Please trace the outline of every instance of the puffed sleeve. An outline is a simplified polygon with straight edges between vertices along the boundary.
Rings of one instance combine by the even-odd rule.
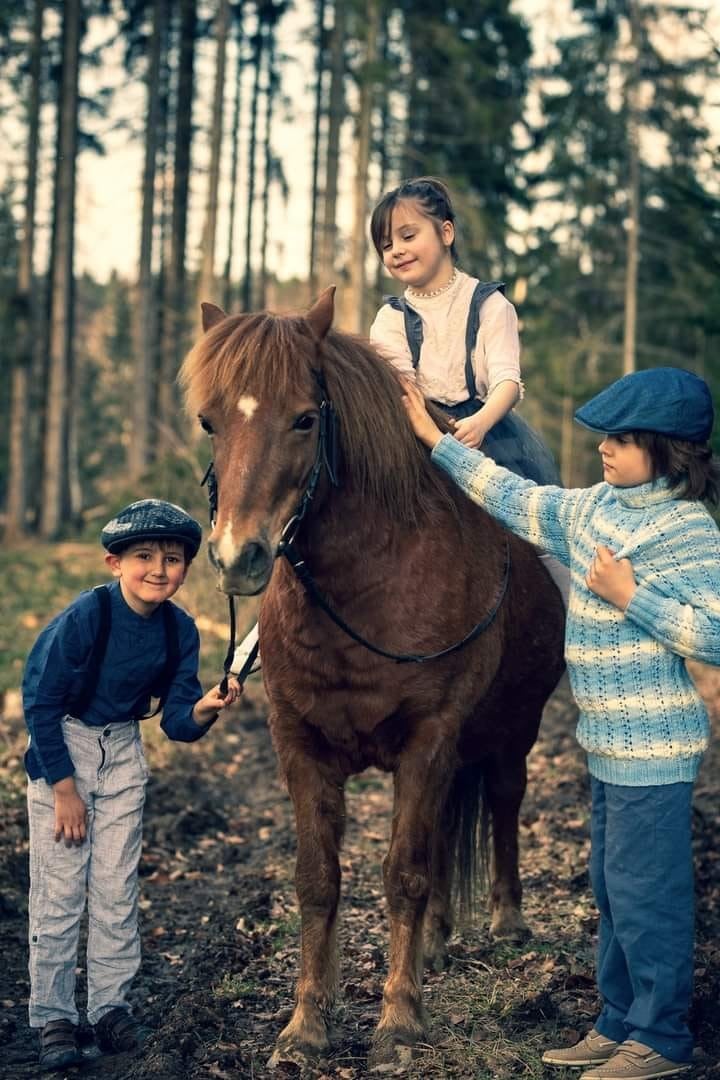
[[[523,394],[520,364],[520,346],[517,315],[514,306],[498,291],[489,296],[484,302],[480,310],[480,321],[476,349],[474,354],[477,380],[480,385],[486,384],[488,396],[501,382],[508,381],[516,382]]]
[[[404,375],[414,378],[415,374],[410,350],[405,332],[403,312],[392,308],[388,303],[380,308],[370,329],[369,338],[378,348],[381,353]]]

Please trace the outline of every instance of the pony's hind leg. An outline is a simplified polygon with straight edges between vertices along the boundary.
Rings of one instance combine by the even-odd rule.
[[[487,761],[485,772],[485,796],[491,813],[492,829],[492,864],[490,894],[490,933],[497,938],[519,941],[529,937],[530,931],[521,912],[522,888],[519,873],[518,835],[520,806],[526,789],[527,775],[525,755],[516,751],[493,754]]]
[[[438,741],[436,746],[421,745],[421,738],[415,737],[416,747],[409,745],[404,751],[395,774],[395,801],[390,848],[382,866],[390,925],[389,968],[384,988],[382,1013],[374,1036],[370,1062],[372,1066],[403,1063],[412,1052],[410,1048],[426,1038],[426,1021],[422,997],[423,951],[423,921],[430,893],[434,836],[438,826],[448,777],[452,775],[454,763],[449,760],[455,751]]]
[[[452,883],[451,870],[451,847],[452,838],[444,825],[434,833],[433,856],[430,895],[424,917],[423,934],[424,965],[426,969],[438,973],[444,971],[447,966],[447,943],[453,929],[452,918],[451,887]]]
[[[345,810],[343,782],[340,777],[329,777],[327,768],[321,771],[316,760],[294,752],[287,773],[288,788],[294,804],[297,835],[297,852],[295,882],[301,917],[301,969],[296,991],[296,1002],[292,1018],[279,1036],[269,1064],[273,1067],[287,1060],[300,1064],[327,1051],[330,1045],[330,1014],[335,995],[337,975],[336,920],[340,888],[339,851],[344,830]]]

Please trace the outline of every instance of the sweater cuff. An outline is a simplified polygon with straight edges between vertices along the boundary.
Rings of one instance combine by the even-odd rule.
[[[452,474],[456,473],[462,469],[474,471],[486,460],[486,455],[480,450],[467,448],[454,437],[448,433],[436,444],[431,453],[431,458],[433,462]]]
[[[639,583],[632,598],[624,610],[624,614],[632,621],[655,636],[658,625],[663,616],[662,608],[660,603],[658,594],[648,586]]]

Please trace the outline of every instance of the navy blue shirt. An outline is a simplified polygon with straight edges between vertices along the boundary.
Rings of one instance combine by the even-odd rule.
[[[31,741],[24,761],[31,780],[42,778],[51,784],[75,773],[63,738],[61,723],[80,691],[100,621],[99,603],[91,590],[82,593],[41,632],[27,659],[23,680],[23,708]],[[167,653],[162,609],[145,618],[129,608],[116,581],[109,586],[111,598],[111,629],[95,692],[81,718],[86,724],[98,727],[131,720],[149,711],[151,695],[157,695]],[[199,636],[193,619],[176,605],[171,605],[178,629],[179,663],[164,704],[161,727],[170,740],[192,742],[204,735],[213,721],[201,727],[194,721],[191,710],[204,693],[198,679]]]

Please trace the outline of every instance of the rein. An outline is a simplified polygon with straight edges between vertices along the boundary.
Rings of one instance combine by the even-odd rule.
[[[284,557],[313,603],[317,604],[337,627],[357,643],[373,653],[399,663],[422,663],[438,659],[458,651],[474,640],[491,625],[497,615],[506,594],[510,572],[510,551],[508,537],[504,536],[505,546],[503,572],[497,597],[489,612],[469,633],[452,645],[435,652],[426,654],[399,654],[372,644],[342,619],[327,601],[294,544],[300,526],[314,497],[323,466],[333,486],[338,486],[337,419],[334,408],[329,400],[322,372],[312,371],[321,392],[319,431],[315,457],[308,479],[307,485],[297,509],[282,530],[275,557]],[[218,504],[218,486],[213,461],[210,461],[200,486],[207,484],[210,509],[210,524],[214,527]],[[235,649],[235,616],[234,597],[229,595],[230,631],[230,642],[224,663],[224,677],[220,685],[220,693],[227,693],[227,681]],[[256,658],[258,650],[256,645],[238,674],[239,681],[245,678]]]

